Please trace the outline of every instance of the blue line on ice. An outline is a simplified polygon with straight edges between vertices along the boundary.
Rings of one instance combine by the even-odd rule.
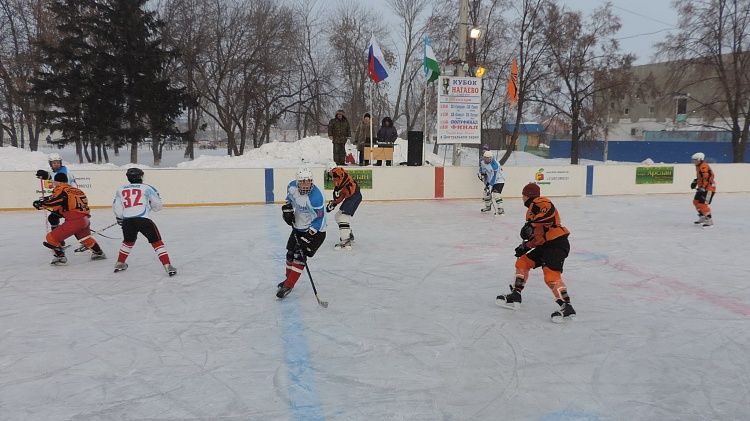
[[[301,420],[322,421],[324,418],[320,400],[315,387],[314,374],[311,364],[307,343],[304,335],[305,327],[300,314],[299,302],[290,295],[283,301],[278,303],[282,308],[282,338],[284,350],[284,355],[289,381],[288,392],[289,404],[294,420]],[[286,244],[278,233],[283,229],[279,224],[266,224],[270,239],[273,244]],[[273,209],[271,213],[275,213],[277,206],[271,205],[268,209]],[[285,262],[285,249],[281,257],[280,261]],[[307,275],[303,272],[302,277]]]
[[[315,389],[314,373],[312,369],[306,340],[304,334],[305,327],[300,315],[300,310],[297,301],[290,300],[286,302],[282,302],[283,328],[282,338],[284,343],[285,360],[287,367],[290,384],[288,388],[289,402],[290,407],[296,420],[324,420],[320,400]]]

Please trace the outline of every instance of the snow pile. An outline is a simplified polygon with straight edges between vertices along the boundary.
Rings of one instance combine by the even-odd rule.
[[[188,161],[177,164],[177,168],[263,168],[267,167],[282,168],[294,168],[305,165],[310,166],[323,166],[332,161],[333,149],[331,140],[326,137],[316,136],[310,136],[295,142],[273,142],[265,144],[258,148],[246,151],[244,155],[235,157],[223,156],[213,156],[203,155],[192,161]],[[408,148],[406,139],[397,139],[394,146],[394,165],[407,161]],[[352,154],[357,159],[358,153],[354,145],[346,144],[347,154]],[[435,162],[438,156],[426,151],[426,161]]]
[[[10,146],[8,147],[0,147],[0,171],[28,171],[42,169],[49,170],[48,153],[39,151],[32,151]],[[108,169],[113,170],[132,167],[149,168],[148,166],[139,164],[127,164],[120,166],[112,164],[76,164],[65,158],[64,154],[62,163],[72,170],[104,170]]]

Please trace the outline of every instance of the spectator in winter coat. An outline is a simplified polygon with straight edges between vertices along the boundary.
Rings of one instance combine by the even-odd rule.
[[[358,158],[359,165],[369,165],[369,160],[365,160],[364,153],[364,148],[371,146],[371,117],[369,113],[365,113],[355,132],[354,142],[357,147],[359,157]]]
[[[333,141],[333,158],[337,165],[345,165],[346,154],[345,147],[347,141],[351,136],[350,127],[343,110],[339,109],[336,113],[335,117],[329,121],[328,128],[328,137]]]
[[[398,137],[397,131],[393,125],[393,120],[389,117],[385,117],[382,121],[376,137],[379,147],[392,148],[395,141]],[[386,160],[386,166],[392,166],[392,160]],[[375,165],[381,166],[383,161],[378,160]]]

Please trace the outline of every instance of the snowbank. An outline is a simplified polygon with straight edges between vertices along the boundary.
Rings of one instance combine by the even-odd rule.
[[[327,137],[311,136],[292,142],[273,142],[263,145],[259,148],[247,150],[244,155],[235,157],[226,156],[222,150],[200,151],[198,157],[192,161],[184,161],[182,149],[164,150],[163,163],[159,168],[184,168],[188,169],[223,168],[296,168],[303,165],[314,166],[324,166],[332,160],[332,143]],[[74,148],[72,146],[62,149],[50,149],[34,152],[13,147],[0,147],[0,171],[24,171],[48,168],[47,157],[48,152],[55,152],[61,154],[66,165],[73,170],[121,169],[135,166],[146,169],[151,167],[146,164],[128,164],[129,152],[124,148],[119,155],[109,157],[116,163],[104,164],[77,164]],[[515,151],[504,165],[509,166],[544,166],[569,165],[569,159],[547,159],[525,152]],[[432,154],[434,144],[425,144],[425,159],[429,165],[452,166],[452,145],[439,145],[438,154]],[[477,149],[467,147],[460,149],[460,166],[478,166],[479,155]],[[394,165],[406,162],[408,153],[407,140],[397,139],[394,148]],[[347,145],[347,152],[357,156],[356,148],[352,145]],[[581,160],[581,164],[603,164],[598,161]],[[504,150],[492,151],[498,159],[503,156]],[[148,150],[141,150],[139,154],[140,159],[148,159],[149,155],[142,153]],[[608,160],[607,164],[618,164]]]

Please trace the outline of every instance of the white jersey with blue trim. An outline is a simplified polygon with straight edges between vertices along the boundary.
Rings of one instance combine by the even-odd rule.
[[[488,164],[482,161],[480,165],[480,173],[485,176],[486,183],[492,186],[501,183],[505,183],[504,177],[502,173],[502,168],[496,159],[493,158],[491,162]]]
[[[300,231],[306,231],[311,227],[321,232],[326,230],[326,215],[324,203],[324,196],[318,187],[313,185],[311,191],[307,194],[301,194],[297,187],[297,181],[294,180],[288,184],[288,192],[286,200],[294,206],[294,221],[293,228]]]
[[[150,211],[159,212],[163,207],[162,202],[157,190],[153,187],[147,184],[137,183],[133,183],[122,186],[117,190],[114,198],[112,207],[116,217],[124,219],[137,217],[148,218]]]

